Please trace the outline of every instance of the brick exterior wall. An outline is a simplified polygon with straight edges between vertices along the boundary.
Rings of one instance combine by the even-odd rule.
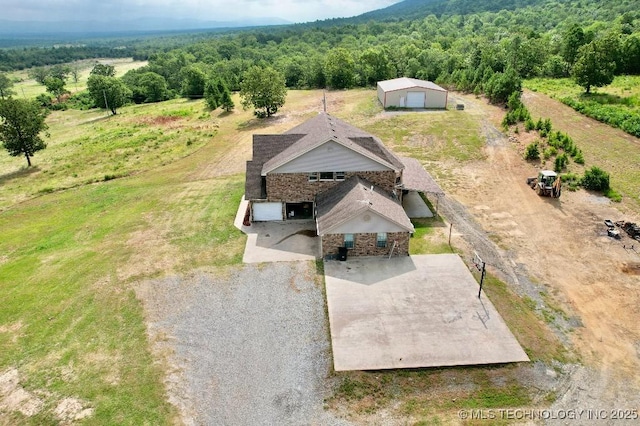
[[[308,173],[271,173],[266,176],[267,201],[281,201],[294,203],[299,202],[314,201],[317,194],[324,192],[343,181],[326,181],[308,182]],[[390,170],[388,171],[377,171],[349,172],[345,173],[345,178],[347,179],[355,175],[368,180],[373,184],[388,192],[392,192],[395,186],[396,179],[396,175],[395,171]]]
[[[354,248],[348,250],[348,256],[388,256],[394,241],[398,242],[393,254],[395,256],[407,256],[409,253],[409,244],[410,234],[407,232],[398,232],[394,233],[387,233],[387,248],[377,248],[377,233],[362,233],[354,235]],[[338,248],[344,246],[344,238],[343,234],[326,234],[321,236],[322,252],[322,256],[333,255],[338,255]]]

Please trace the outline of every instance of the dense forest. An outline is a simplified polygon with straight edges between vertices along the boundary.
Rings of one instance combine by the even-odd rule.
[[[39,49],[32,48],[0,50],[0,63],[6,70],[64,62],[89,57],[131,57],[149,61],[147,66],[130,72],[123,79],[133,93],[140,90],[136,85],[142,75],[160,77],[166,84],[166,97],[183,95],[187,86],[191,97],[203,96],[207,80],[222,80],[229,89],[239,91],[243,74],[253,66],[271,66],[284,75],[287,88],[343,88],[374,85],[376,81],[402,76],[431,80],[460,90],[486,93],[493,102],[505,101],[511,92],[519,89],[521,79],[535,77],[574,77],[586,90],[607,84],[616,74],[640,74],[640,0],[607,1],[589,0],[407,0],[384,9],[353,18],[328,20],[305,24],[230,32],[146,39],[109,48],[104,45]],[[139,96],[136,101],[148,101],[149,97]]]

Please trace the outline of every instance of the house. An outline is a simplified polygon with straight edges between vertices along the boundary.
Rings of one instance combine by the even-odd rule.
[[[446,109],[448,98],[448,94],[447,90],[429,81],[415,79],[411,78],[403,77],[390,80],[381,81],[377,83],[377,88],[378,98],[384,108],[394,107],[409,108]]]
[[[304,219],[316,219],[317,234],[322,240],[322,256],[336,255],[339,247],[347,247],[353,255],[366,256],[388,254],[393,250],[393,254],[408,255],[408,239],[415,229],[401,207],[403,162],[385,147],[378,138],[325,113],[321,113],[281,135],[253,135],[253,157],[246,165],[245,198],[249,201],[250,221],[274,221]]]

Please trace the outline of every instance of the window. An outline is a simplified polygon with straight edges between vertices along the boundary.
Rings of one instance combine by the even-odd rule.
[[[354,246],[354,235],[352,234],[344,234],[344,247],[349,248],[353,248]]]
[[[387,245],[387,234],[385,233],[378,233],[377,236],[377,247],[380,248],[385,248]]]
[[[317,182],[318,180],[318,173],[316,172],[311,172],[313,173],[309,173],[308,177],[308,181],[311,182]]]
[[[319,173],[320,177],[320,181],[332,181],[334,180],[334,176],[333,172],[321,172]]]
[[[345,180],[345,172],[335,172],[335,180],[337,181],[341,181]]]

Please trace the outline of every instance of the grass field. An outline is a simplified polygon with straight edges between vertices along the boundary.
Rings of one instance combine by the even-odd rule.
[[[70,396],[95,409],[91,424],[167,424],[175,421],[176,411],[166,400],[163,382],[164,367],[151,353],[145,332],[144,313],[134,291],[136,282],[159,275],[186,272],[198,267],[227,268],[240,263],[246,237],[233,227],[233,219],[244,188],[244,161],[250,157],[252,133],[280,133],[321,110],[321,91],[291,91],[284,108],[271,120],[258,121],[249,112],[208,113],[201,101],[174,100],[158,104],[125,107],[109,119],[101,111],[59,111],[47,118],[52,131],[48,149],[35,154],[33,169],[24,168],[24,159],[0,155],[0,230],[0,373],[11,367],[20,371],[20,385],[43,401],[43,409],[29,418],[15,412],[7,416],[6,424],[54,424],[60,421],[53,413],[57,403]],[[445,402],[453,396],[462,398],[465,407],[519,406],[531,400],[517,382],[518,368],[461,369],[454,374],[472,384],[465,390],[435,395],[430,386],[450,374],[451,370],[383,372],[379,379],[365,373],[345,376],[335,400],[347,400],[361,393],[355,403],[367,410],[384,405],[393,396],[403,396],[401,411],[429,419],[454,406]],[[399,152],[416,156],[426,162],[448,159],[463,161],[481,159],[482,140],[479,122],[464,114],[444,113],[385,115],[376,104],[374,90],[358,90],[328,93],[330,112],[381,137]],[[487,286],[487,295],[495,287],[495,304],[533,357],[545,360],[560,357],[554,342],[541,331],[539,318],[512,293],[501,288],[499,282]],[[412,252],[450,251],[426,223],[417,223],[417,240],[412,243]],[[505,374],[509,383],[498,386],[489,378]],[[373,381],[384,380],[383,387]]]
[[[93,419],[98,424],[169,424],[176,414],[165,398],[162,367],[152,358],[146,336],[142,310],[131,285],[138,279],[201,266],[226,266],[240,263],[245,238],[232,224],[243,189],[242,175],[228,175],[201,181],[189,176],[197,165],[223,154],[232,146],[230,141],[218,137],[215,127],[222,120],[205,112],[202,102],[173,101],[152,106],[123,108],[119,115],[104,119],[101,112],[68,111],[49,117],[52,135],[49,148],[36,156],[33,170],[22,169],[21,160],[1,155],[0,170],[4,211],[0,213],[0,305],[0,372],[11,367],[19,369],[23,387],[43,400],[44,409],[28,419],[15,412],[6,420],[11,424],[56,424],[52,411],[58,402],[67,397],[77,398],[96,410]],[[105,181],[105,173],[136,176]],[[221,133],[238,126],[232,115]],[[239,113],[239,120],[247,120],[248,113]]]
[[[70,75],[66,82],[66,89],[73,93],[84,90],[91,70],[97,61],[106,64],[110,64],[114,66],[116,71],[116,76],[120,77],[130,70],[138,68],[147,64],[147,61],[135,61],[131,59],[102,59],[100,60],[87,60],[75,62],[70,65],[78,68],[79,72],[78,80],[76,83]],[[29,77],[27,70],[16,71],[8,74],[9,78],[16,82],[13,89],[18,97],[34,98],[38,95],[46,92],[46,88]]]

